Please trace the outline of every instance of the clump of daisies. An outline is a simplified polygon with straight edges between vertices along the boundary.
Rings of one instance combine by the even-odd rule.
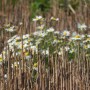
[[[43,56],[49,57],[48,56],[50,55],[57,54],[61,56],[63,56],[64,51],[65,52],[67,53],[69,58],[68,58],[69,60],[74,59],[74,56],[77,55],[78,49],[79,46],[80,50],[78,51],[82,52],[82,48],[83,50],[87,50],[87,54],[90,54],[90,35],[84,35],[76,32],[72,32],[68,30],[58,31],[60,30],[56,31],[54,27],[49,27],[47,28],[44,21],[46,21],[44,20],[46,19],[41,16],[35,16],[37,17],[33,18],[33,22],[37,22],[38,24],[36,26],[36,31],[29,35],[30,34],[24,34],[21,38],[19,35],[15,35],[8,40],[7,43],[8,46],[10,51],[12,52],[12,56],[15,57],[15,55],[17,56],[21,56],[23,52],[23,55],[27,61],[31,59],[33,57],[31,56],[35,54],[37,55],[38,53],[42,55]],[[87,26],[84,24],[78,24],[78,28],[81,30],[86,30]],[[6,30],[12,32],[14,30],[15,26],[11,26],[11,28],[8,24]],[[51,17],[51,22],[52,20],[56,21],[59,21],[59,18]],[[6,51],[7,47],[4,48],[6,49],[3,49],[3,59],[5,59],[5,54],[4,52]],[[1,55],[0,57],[0,61],[2,61],[2,57]],[[29,50],[33,51],[32,52],[31,54]],[[19,24],[22,25],[22,24],[23,23]],[[34,65],[35,67],[35,64]]]
[[[4,27],[5,31],[13,33],[13,32],[17,31],[17,26],[9,24],[5,24]]]
[[[3,61],[4,63],[9,58],[6,58],[10,55],[11,64],[11,68],[13,69],[16,68],[16,69],[20,67],[22,62],[22,60],[24,60],[26,67],[30,69],[32,66],[32,70],[34,73],[34,70],[36,74],[34,76],[33,74],[34,79],[36,75],[37,75],[38,69],[38,58],[42,57],[42,59],[44,59],[46,64],[47,64],[48,60],[48,57],[56,55],[63,59],[64,60],[63,58],[66,58],[68,61],[73,60],[79,59],[75,57],[79,57],[78,52],[81,56],[82,52],[84,52],[85,56],[90,58],[90,35],[88,34],[84,34],[76,32],[72,32],[66,29],[61,31],[58,30],[57,32],[53,26],[49,27],[46,27],[45,19],[46,21],[46,19],[41,16],[37,16],[33,19],[33,23],[34,21],[36,25],[36,31],[30,34],[25,34],[21,36],[20,35],[16,35],[12,36],[6,43],[8,44],[3,48],[3,50],[0,55],[0,64],[1,66]],[[8,23],[5,27],[5,30],[9,32],[14,32],[16,31],[16,27],[12,25],[11,27]],[[83,31],[87,29],[87,26],[84,24],[78,24],[78,29],[80,29],[80,31]],[[58,22],[59,20],[59,18],[51,17],[50,20],[52,22]],[[23,23],[21,22],[18,24],[22,25]],[[46,65],[46,68],[47,68],[48,65]]]

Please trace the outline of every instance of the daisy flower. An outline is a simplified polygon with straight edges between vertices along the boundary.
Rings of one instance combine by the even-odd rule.
[[[60,34],[60,32],[59,31],[55,31],[54,34]]]
[[[69,51],[70,49],[67,45],[65,48],[66,51]]]
[[[16,31],[15,26],[11,26],[11,27],[4,29],[9,32],[13,32]]]
[[[73,40],[81,40],[81,36],[79,34],[71,38]]]
[[[78,27],[77,25],[78,29],[82,30],[86,30],[87,28],[86,24],[82,24],[78,23]]]
[[[51,17],[51,20],[58,21],[59,21],[59,18],[57,18]]]
[[[42,25],[37,27],[37,29],[42,30],[43,30],[45,25],[44,24]]]
[[[63,36],[70,36],[70,31],[66,30],[64,31],[63,32]]]
[[[32,20],[35,21],[42,20],[43,19],[42,16],[37,16]]]
[[[49,28],[48,30],[47,28],[47,32],[54,32],[54,28]]]

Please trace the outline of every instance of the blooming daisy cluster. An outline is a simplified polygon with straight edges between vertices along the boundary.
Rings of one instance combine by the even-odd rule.
[[[11,33],[16,31],[17,29],[17,27],[13,25],[7,24],[5,24],[4,27],[5,31],[10,32],[11,32]]]
[[[75,58],[75,56],[79,56],[76,54],[78,54],[77,52],[81,53],[84,52],[86,56],[90,57],[90,36],[89,34],[85,34],[81,33],[73,32],[67,30],[57,31],[52,27],[48,28],[46,28],[44,23],[40,24],[40,26],[38,26],[36,31],[30,34],[31,35],[27,34],[23,35],[24,36],[15,35],[7,41],[7,46],[5,47],[4,48],[1,54],[0,55],[0,62],[2,62],[6,59],[8,54],[9,54],[9,51],[13,52],[12,53],[12,57],[19,56],[21,56],[22,59],[22,55],[24,56],[25,60],[29,60],[33,57],[31,56],[35,54],[37,55],[39,53],[40,55],[48,57],[49,55],[58,54],[60,56],[64,56],[62,55],[66,52],[68,55],[68,60],[71,60]],[[41,22],[44,18],[41,16],[35,16],[37,17],[32,20],[36,22],[38,22],[38,20],[41,20]],[[87,27],[85,25],[81,26],[79,24],[77,28],[84,29]],[[33,66],[35,66],[35,70],[37,66],[37,62],[35,62]],[[14,62],[15,66],[17,66],[18,62]],[[56,19],[56,22],[58,20],[60,19]],[[32,53],[29,51],[30,49],[32,52]],[[53,18],[50,18],[55,20],[55,19],[52,17]],[[13,26],[12,28],[14,28]],[[13,68],[13,65],[12,66]]]

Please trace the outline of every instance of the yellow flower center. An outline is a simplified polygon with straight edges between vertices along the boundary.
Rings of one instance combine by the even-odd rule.
[[[2,62],[2,58],[0,56],[0,62]]]
[[[87,38],[87,41],[90,41],[90,38]]]
[[[88,48],[85,44],[84,48],[87,49]]]
[[[80,36],[78,35],[76,35],[75,38],[80,38]]]
[[[36,67],[39,65],[36,63],[35,62],[33,66]]]
[[[62,34],[66,36],[68,34],[65,32]]]
[[[29,54],[29,52],[25,52],[25,56],[28,56]]]

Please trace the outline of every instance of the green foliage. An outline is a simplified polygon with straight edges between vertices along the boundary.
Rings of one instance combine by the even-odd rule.
[[[49,11],[52,4],[52,2],[49,2],[52,0],[35,0],[31,3],[30,4],[30,9],[32,12],[32,18],[36,16],[36,15],[43,14],[44,15]],[[74,9],[78,9],[77,8],[79,5],[79,0],[58,0],[59,8],[66,9],[68,6],[69,3]]]
[[[30,9],[32,12],[32,17],[35,17],[36,14],[38,14],[42,13],[43,14],[49,11],[50,7],[50,0],[36,0],[31,3],[30,4]]]
[[[13,8],[19,0],[12,0]]]

